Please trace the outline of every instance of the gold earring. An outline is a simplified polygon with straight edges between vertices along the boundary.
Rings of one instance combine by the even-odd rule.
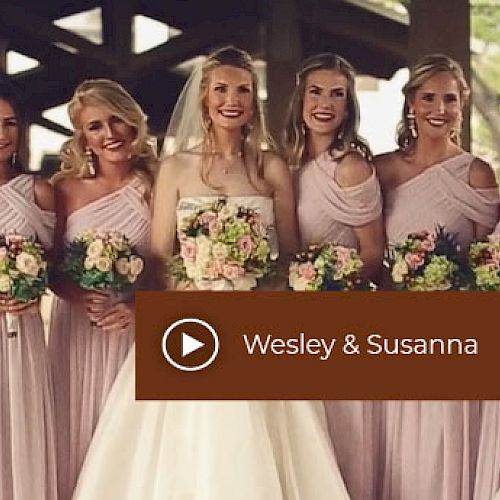
[[[96,173],[95,165],[92,150],[87,146],[85,149],[86,163],[89,175],[93,177],[95,177]]]
[[[416,127],[415,114],[414,110],[410,109],[407,114],[408,126],[412,138],[415,139],[418,137],[418,132]]]

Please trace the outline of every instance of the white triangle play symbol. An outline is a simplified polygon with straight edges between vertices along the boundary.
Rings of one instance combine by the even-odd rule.
[[[183,332],[182,335],[182,357],[184,357],[195,351],[199,349],[205,345],[205,343],[201,342],[187,334]]]

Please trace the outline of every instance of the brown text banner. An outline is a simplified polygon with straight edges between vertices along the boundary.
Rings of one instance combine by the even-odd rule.
[[[137,297],[136,356],[136,399],[500,399],[500,383],[498,373],[500,353],[500,329],[496,320],[500,307],[500,294],[492,292],[445,292],[423,293],[387,292],[327,292],[323,293],[263,292],[139,292]]]

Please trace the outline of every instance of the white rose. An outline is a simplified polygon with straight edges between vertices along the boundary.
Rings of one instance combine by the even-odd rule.
[[[122,275],[127,275],[129,272],[131,267],[129,263],[127,258],[119,258],[116,262],[115,266],[118,273]]]
[[[110,237],[110,241],[112,246],[118,251],[120,251],[124,250],[126,245],[125,240],[122,234],[118,232],[113,232]]]
[[[210,239],[203,235],[201,235],[196,238],[197,257],[196,258],[203,262],[208,259],[210,255],[211,245]]]
[[[112,264],[111,260],[107,257],[99,257],[96,261],[96,267],[99,271],[103,272],[107,272],[111,270]]]
[[[84,263],[84,268],[87,270],[89,270],[96,266],[96,258],[86,257]]]
[[[306,291],[309,283],[310,282],[301,277],[297,277],[293,282],[294,283],[290,282],[290,285],[294,291]]]
[[[395,262],[391,273],[392,277],[392,278],[395,283],[399,283],[403,282],[404,278],[404,276],[408,274],[408,266],[404,260],[400,259]]]
[[[99,239],[94,241],[88,246],[87,251],[87,256],[89,257],[96,258],[100,257],[104,248],[103,241]]]
[[[3,293],[8,293],[10,290],[11,283],[10,281],[10,277],[7,275],[4,274],[0,275],[0,292]]]
[[[143,271],[144,267],[144,264],[143,259],[137,256],[131,256],[130,259],[130,273],[135,276],[137,277]]]
[[[25,252],[22,252],[16,256],[16,268],[21,272],[28,275],[36,277],[39,271],[39,267],[36,258],[32,255]]]
[[[134,283],[137,279],[137,275],[130,274],[129,273],[128,278],[129,283]]]
[[[220,260],[224,260],[228,255],[228,250],[225,244],[220,242],[218,242],[213,245],[212,250],[212,255],[215,259]]]
[[[238,208],[235,204],[229,203],[227,203],[227,204],[223,206],[219,212],[219,219],[223,221],[228,219],[231,217],[235,216],[238,212]]]

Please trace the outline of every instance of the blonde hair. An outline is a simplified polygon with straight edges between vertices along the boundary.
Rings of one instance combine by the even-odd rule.
[[[397,128],[397,143],[401,150],[408,152],[412,150],[415,146],[417,139],[412,136],[408,115],[410,110],[410,103],[414,98],[417,91],[428,79],[441,72],[447,72],[451,74],[457,82],[459,90],[460,102],[462,108],[467,104],[470,93],[470,89],[465,79],[463,70],[459,63],[448,56],[441,54],[431,54],[423,57],[410,69],[410,73],[409,80],[402,89],[405,99],[402,114],[402,118]],[[450,138],[455,144],[460,145],[460,131],[458,128],[453,130],[452,134]]]
[[[346,117],[340,125],[340,130],[335,131],[329,149],[331,154],[334,150],[341,151],[344,155],[354,150],[360,152],[366,159],[371,159],[372,154],[366,141],[358,134],[359,122],[359,105],[355,90],[355,71],[351,64],[339,55],[330,53],[322,53],[307,58],[302,64],[296,75],[296,85],[291,100],[286,124],[284,132],[284,148],[288,163],[293,166],[299,167],[305,164],[308,159],[306,147],[307,129],[303,119],[303,105],[307,76],[315,71],[322,70],[330,70],[340,72],[347,79],[347,106]]]
[[[262,177],[264,150],[275,150],[274,145],[268,131],[258,94],[258,77],[251,56],[246,52],[233,46],[227,46],[210,54],[201,66],[201,79],[199,92],[202,117],[203,140],[201,145],[202,153],[202,168],[201,175],[203,182],[211,187],[215,187],[210,184],[208,177],[213,164],[215,148],[215,138],[205,102],[208,93],[211,71],[220,66],[229,66],[245,70],[250,73],[252,81],[253,98],[252,102],[253,114],[249,122],[242,127],[242,135],[241,139],[243,160],[245,163],[245,153],[248,151],[256,155],[259,178]]]
[[[132,166],[137,176],[141,178],[147,187],[147,192],[150,193],[157,169],[157,160],[154,148],[154,141],[148,133],[146,122],[147,118],[139,105],[121,85],[114,81],[106,79],[94,79],[82,82],[76,89],[68,107],[68,112],[74,131],[72,138],[65,142],[61,149],[61,170],[52,178],[56,183],[60,178],[69,177],[83,178],[92,176],[85,151],[85,146],[82,126],[80,122],[80,114],[83,108],[88,105],[104,106],[135,130],[135,137],[132,143]]]

